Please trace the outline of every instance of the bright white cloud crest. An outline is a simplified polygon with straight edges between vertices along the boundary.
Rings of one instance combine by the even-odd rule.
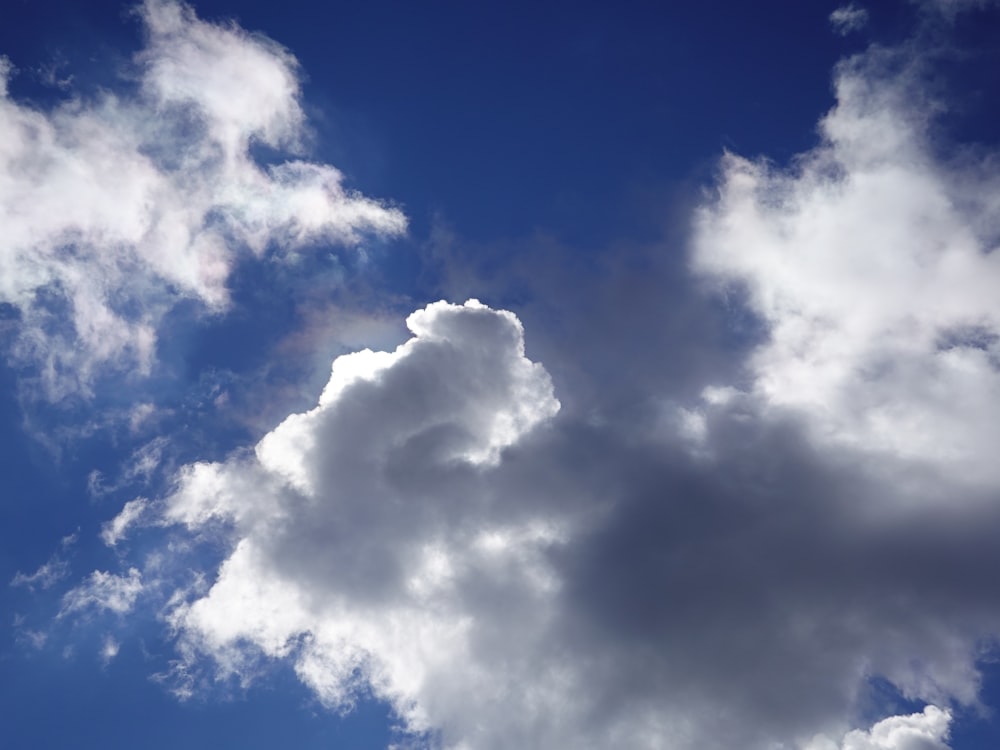
[[[234,28],[200,22],[187,6],[170,0],[149,0],[139,9],[147,31],[147,46],[137,57],[139,93],[129,96],[101,95],[94,100],[74,99],[46,112],[17,103],[6,94],[9,66],[0,67],[0,218],[4,231],[0,244],[0,299],[21,312],[19,355],[41,364],[43,382],[50,398],[87,390],[103,366],[127,366],[148,373],[155,358],[158,325],[164,312],[181,298],[196,299],[213,311],[227,305],[226,281],[243,247],[260,256],[272,244],[284,252],[315,242],[356,243],[364,232],[395,234],[406,228],[401,212],[344,190],[341,174],[331,166],[295,160],[263,168],[249,154],[253,143],[293,149],[302,141],[304,124],[294,57],[274,43]],[[68,308],[68,327],[57,325],[63,307]]]
[[[818,739],[805,750],[950,750],[947,741],[951,719],[951,712],[929,705],[922,713],[889,717],[877,723],[869,731],[855,730],[848,733],[839,745],[824,739]]]
[[[914,69],[893,77],[881,68],[897,62],[874,50],[841,66],[836,77],[838,104],[821,122],[822,143],[786,170],[730,155],[725,158],[719,198],[699,215],[694,264],[698,272],[744,287],[749,305],[767,325],[769,338],[756,349],[749,363],[755,390],[772,407],[797,409],[808,415],[818,437],[910,459],[927,460],[979,481],[1000,482],[991,447],[1000,439],[1000,302],[1000,253],[996,252],[997,226],[989,203],[998,193],[992,172],[934,159],[928,137],[926,112],[933,109],[911,79]]]

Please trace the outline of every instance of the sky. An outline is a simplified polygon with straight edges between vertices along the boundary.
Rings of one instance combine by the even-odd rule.
[[[0,11],[0,745],[10,748],[576,750],[988,750],[1000,742],[1000,474],[993,447],[1000,443],[1000,8],[993,0],[880,0],[876,2],[366,3],[8,0]]]

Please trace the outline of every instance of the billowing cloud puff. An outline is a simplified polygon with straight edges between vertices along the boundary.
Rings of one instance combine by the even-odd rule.
[[[699,214],[693,263],[695,270],[744,295],[748,306],[766,324],[767,336],[748,362],[753,392],[773,409],[789,409],[807,416],[815,438],[890,456],[925,461],[973,481],[996,483],[1000,478],[991,448],[1000,438],[1000,254],[998,250],[1000,188],[990,160],[978,165],[966,159],[949,163],[937,158],[929,136],[931,104],[918,86],[920,62],[903,53],[872,51],[841,64],[836,75],[837,106],[821,121],[822,143],[786,168],[730,155],[725,158],[718,198]]]
[[[0,247],[0,301],[15,308],[20,316],[17,354],[40,366],[48,397],[87,391],[101,367],[114,366],[149,372],[155,357],[158,325],[164,312],[180,299],[195,299],[212,311],[226,306],[228,275],[242,252],[260,255],[273,246],[282,253],[315,242],[357,243],[364,232],[391,234],[402,232],[406,221],[399,211],[345,190],[342,175],[331,166],[295,160],[262,167],[249,153],[254,144],[293,150],[302,144],[304,129],[295,59],[277,44],[234,27],[200,22],[189,7],[173,0],[149,0],[138,10],[146,29],[147,44],[136,58],[137,87],[130,92],[72,99],[46,112],[18,102],[8,96],[9,62],[0,63]]]
[[[222,464],[193,464],[181,472],[176,492],[167,499],[163,518],[195,528],[215,520],[233,524],[235,545],[208,594],[179,607],[170,615],[186,649],[211,654],[228,670],[239,671],[248,642],[268,656],[292,655],[300,676],[329,704],[349,703],[360,672],[380,696],[392,701],[413,729],[430,728],[438,690],[454,679],[449,691],[486,696],[505,689],[476,667],[466,676],[454,668],[464,660],[474,666],[480,611],[464,594],[477,590],[484,598],[508,588],[517,592],[516,606],[524,607],[523,595],[540,596],[551,584],[540,552],[560,535],[545,509],[504,508],[502,499],[484,491],[486,479],[512,445],[559,410],[547,372],[525,357],[522,328],[515,316],[469,301],[463,307],[438,302],[408,317],[414,337],[392,353],[364,351],[338,358],[316,409],[289,417],[259,442],[253,455],[237,455]]]
[[[928,706],[922,713],[904,716],[894,716],[884,719],[873,726],[870,731],[855,730],[848,733],[839,746],[829,740],[817,739],[806,750],[949,750],[947,739],[951,716],[950,712],[934,706]]]

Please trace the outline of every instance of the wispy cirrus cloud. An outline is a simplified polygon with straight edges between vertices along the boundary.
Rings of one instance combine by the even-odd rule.
[[[39,589],[47,589],[69,576],[69,564],[57,554],[33,572],[29,574],[18,571],[12,579],[10,585],[17,587],[25,587],[30,590]]]
[[[16,587],[23,587],[33,591],[37,589],[46,590],[70,575],[70,566],[65,554],[78,540],[78,531],[64,537],[61,541],[60,548],[49,559],[32,573],[16,572],[9,585]]]
[[[113,519],[102,526],[101,539],[108,547],[114,547],[124,539],[129,530],[139,522],[148,509],[149,501],[143,498],[137,498],[126,503],[119,514]]]
[[[143,590],[142,575],[138,569],[130,568],[125,575],[119,575],[104,571],[94,571],[84,583],[68,591],[63,597],[59,616],[64,617],[71,614],[93,610],[110,612],[120,615],[128,614],[133,608],[138,597]]]
[[[13,67],[4,60],[0,69],[0,217],[5,229],[0,245],[0,300],[16,312],[19,324],[14,356],[36,368],[45,396],[54,401],[69,393],[87,394],[95,378],[108,369],[148,374],[155,362],[159,324],[164,314],[181,299],[195,300],[209,312],[227,307],[227,279],[241,258],[288,254],[317,243],[355,244],[365,235],[398,235],[407,225],[399,210],[346,189],[343,175],[332,166],[293,158],[265,166],[250,153],[256,145],[298,152],[306,139],[296,60],[275,42],[232,27],[201,22],[187,5],[171,0],[149,0],[137,10],[145,28],[146,44],[127,73],[136,80],[119,91],[78,96],[45,110],[15,101],[6,88]]]
[[[865,8],[853,3],[851,3],[834,10],[830,15],[829,20],[835,32],[843,36],[862,29],[868,24],[868,12]]]

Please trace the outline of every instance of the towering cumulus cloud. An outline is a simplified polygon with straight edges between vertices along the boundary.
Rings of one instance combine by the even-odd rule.
[[[71,392],[86,393],[101,369],[123,367],[148,373],[155,359],[158,325],[164,313],[180,299],[195,299],[212,311],[227,304],[226,278],[242,253],[260,256],[270,249],[283,254],[316,241],[354,243],[362,232],[392,234],[402,232],[406,221],[398,211],[344,190],[341,173],[327,165],[294,160],[263,167],[250,156],[252,144],[295,150],[302,146],[304,121],[294,57],[276,44],[234,28],[200,22],[189,7],[171,0],[148,0],[140,9],[148,41],[135,60],[136,89],[130,94],[76,98],[45,111],[21,104],[7,96],[11,64],[0,60],[0,264],[0,300],[15,309],[20,319],[17,354],[39,367],[46,395],[54,399]]]

